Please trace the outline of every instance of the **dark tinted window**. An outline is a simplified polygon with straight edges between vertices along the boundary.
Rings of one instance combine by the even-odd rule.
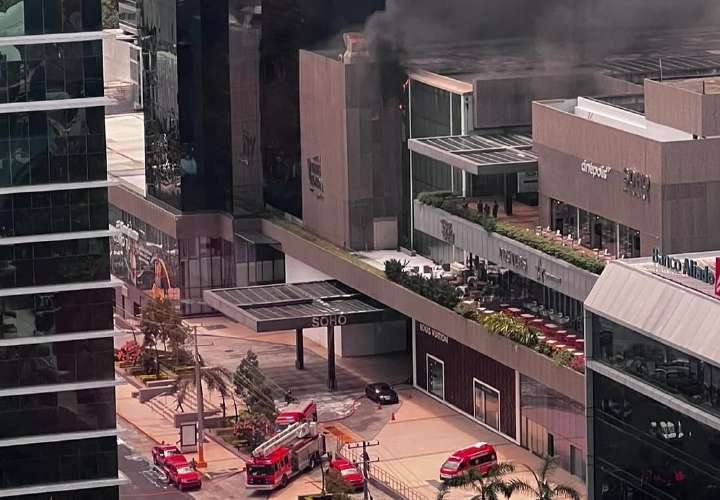
[[[95,500],[99,499],[106,500],[119,500],[119,489],[116,487],[109,487],[105,488],[98,488],[83,490],[76,490],[64,492],[43,493],[31,495],[25,495],[21,498],[24,500]]]
[[[64,232],[99,230],[108,230],[107,193],[106,188],[80,190],[0,195],[0,237],[20,236]]]
[[[70,291],[66,292],[0,297],[0,338],[34,337],[88,331],[113,330],[113,321],[114,289],[105,289]]]
[[[77,440],[54,443],[45,443],[22,446],[5,447],[0,455],[0,488],[8,488],[71,481],[117,478],[117,446],[115,437],[94,439]]]
[[[97,238],[93,239],[85,239],[0,246],[0,287],[18,287],[104,280],[109,280],[109,242],[107,238]]]
[[[32,435],[98,430],[115,428],[115,395],[113,387],[87,390],[5,397],[0,398],[0,425],[3,429],[3,436],[8,438]]]
[[[101,29],[101,2],[97,0],[7,0],[0,3],[0,37],[88,31],[97,31]]]
[[[13,388],[17,387],[113,379],[114,375],[113,356],[113,339],[100,339],[50,343],[18,346],[0,347],[0,388]]]

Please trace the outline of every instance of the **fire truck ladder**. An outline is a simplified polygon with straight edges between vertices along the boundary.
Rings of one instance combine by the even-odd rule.
[[[288,446],[294,442],[305,437],[312,436],[314,433],[313,428],[315,423],[301,422],[293,424],[283,431],[269,439],[260,445],[252,452],[252,456],[256,458],[266,457],[274,451],[283,446]]]

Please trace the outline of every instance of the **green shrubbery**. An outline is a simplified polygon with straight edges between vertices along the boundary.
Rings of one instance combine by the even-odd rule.
[[[489,232],[493,232],[517,241],[551,256],[556,257],[580,268],[597,274],[601,274],[606,264],[599,259],[580,253],[559,243],[537,235],[522,228],[514,226],[480,214],[477,210],[469,209],[465,201],[449,192],[427,192],[418,194],[418,199],[421,203],[435,207],[479,225]]]

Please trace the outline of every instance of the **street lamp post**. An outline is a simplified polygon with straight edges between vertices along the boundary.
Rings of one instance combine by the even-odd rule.
[[[198,348],[198,333],[197,326],[193,325],[194,335],[195,370],[197,398],[197,419],[198,447],[198,455],[197,466],[203,468],[207,467],[207,464],[204,458],[204,402],[202,390],[201,366]]]

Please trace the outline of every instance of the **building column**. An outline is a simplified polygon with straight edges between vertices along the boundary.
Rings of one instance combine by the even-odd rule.
[[[304,329],[300,328],[296,330],[296,364],[295,362],[296,369],[300,370],[304,369],[304,343],[303,330]]]
[[[334,391],[336,388],[336,370],[335,361],[334,330],[334,326],[328,324],[327,329],[327,342],[328,364],[328,379],[327,381],[329,390]]]
[[[512,178],[512,174],[504,174],[504,192],[505,198],[504,203],[505,207],[505,212],[508,216],[512,214],[513,207],[512,198],[512,184],[511,182]]]

